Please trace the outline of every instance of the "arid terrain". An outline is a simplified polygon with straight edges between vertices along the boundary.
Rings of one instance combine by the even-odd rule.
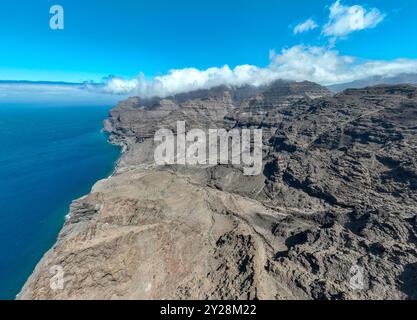
[[[96,183],[90,194],[73,202],[68,218],[54,247],[44,256],[20,293],[18,299],[417,299],[417,87],[413,85],[376,86],[363,89],[349,89],[336,94],[314,83],[278,81],[263,87],[219,87],[169,97],[144,100],[134,97],[118,103],[105,123],[111,142],[123,146],[124,151],[112,176]],[[187,128],[263,129],[263,169],[261,175],[245,176],[240,165],[214,165],[196,166],[178,165],[156,166],[154,160],[154,133],[161,128],[175,129],[178,120],[186,121]],[[64,273],[64,287],[60,289],[50,287],[52,266],[61,266]]]

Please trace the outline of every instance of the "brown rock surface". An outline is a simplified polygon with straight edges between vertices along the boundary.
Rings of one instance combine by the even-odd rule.
[[[214,88],[163,99],[142,100],[136,97],[122,102],[112,111],[105,127],[111,134],[111,141],[123,145],[125,149],[113,176],[96,184],[89,195],[73,202],[69,216],[56,244],[43,258],[21,292],[19,299],[317,299],[417,299],[417,87],[409,85],[383,86],[346,91],[333,96],[324,88],[310,82],[298,83],[277,82],[265,88]],[[258,176],[243,176],[241,167],[229,165],[203,166],[175,166],[155,167],[153,159],[153,135],[158,128],[175,128],[176,120],[184,120],[190,128],[263,128],[263,173]],[[55,265],[63,266],[65,285],[63,290],[51,290],[49,268]],[[358,265],[363,272],[362,288],[352,287],[352,269]]]

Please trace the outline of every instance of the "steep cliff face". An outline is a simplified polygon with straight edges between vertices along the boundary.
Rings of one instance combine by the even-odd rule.
[[[96,184],[90,194],[73,202],[68,219],[56,244],[43,258],[21,292],[20,299],[170,299],[403,299],[417,299],[417,87],[409,85],[383,86],[347,91],[333,96],[325,89],[313,83],[277,82],[267,87],[259,88],[248,87],[237,89],[222,87],[161,99],[143,100],[131,97],[113,109],[105,125],[113,142],[125,146],[125,151],[113,176]],[[259,176],[244,176],[240,165],[154,166],[154,132],[161,128],[175,129],[177,120],[184,120],[189,128],[263,128],[263,171]],[[64,273],[64,289],[52,289],[50,267],[61,266]]]

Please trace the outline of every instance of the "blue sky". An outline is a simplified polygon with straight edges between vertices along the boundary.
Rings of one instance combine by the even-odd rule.
[[[417,36],[416,30],[417,1],[403,0],[344,0],[339,3],[339,9],[346,11],[354,5],[360,5],[366,15],[377,9],[380,19],[371,21],[360,30],[337,36],[327,35],[323,31],[330,18],[330,9],[336,0],[238,0],[155,0],[151,1],[129,0],[112,1],[108,0],[16,0],[0,2],[0,80],[42,80],[80,82],[91,80],[98,82],[105,76],[114,75],[129,82],[142,72],[147,81],[165,75],[172,69],[181,69],[191,67],[201,70],[228,65],[233,72],[236,66],[247,65],[266,68],[272,64],[278,64],[279,74],[298,79],[292,75],[301,71],[294,69],[294,60],[312,56],[337,54],[337,60],[333,59],[336,65],[347,56],[355,58],[356,77],[376,74],[381,71],[369,72],[370,66],[356,68],[362,62],[383,63],[402,58],[417,60]],[[64,8],[65,30],[50,30],[49,25],[49,8],[57,3]],[[321,61],[311,77],[314,81],[326,83],[356,79],[347,77],[343,78],[319,77],[319,67],[330,63]],[[311,18],[317,28],[294,35],[294,27]],[[281,55],[285,49],[290,50],[298,46],[299,50],[293,50],[291,64]],[[127,91],[138,87],[138,81],[122,84]],[[156,84],[146,82],[145,85],[154,88]],[[350,72],[350,67],[343,66],[345,73]],[[192,76],[193,83],[201,81]],[[181,74],[179,80],[187,80]],[[309,78],[310,73],[306,73],[304,77]],[[389,65],[389,70],[397,66]]]

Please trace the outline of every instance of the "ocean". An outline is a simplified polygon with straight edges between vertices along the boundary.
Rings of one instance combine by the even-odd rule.
[[[102,122],[107,116],[110,107],[88,106],[57,106],[0,104],[0,299],[14,299],[44,253],[52,247],[63,224],[71,201],[88,193],[95,182],[110,175],[120,154],[120,148],[107,143],[107,137],[102,131]]]

